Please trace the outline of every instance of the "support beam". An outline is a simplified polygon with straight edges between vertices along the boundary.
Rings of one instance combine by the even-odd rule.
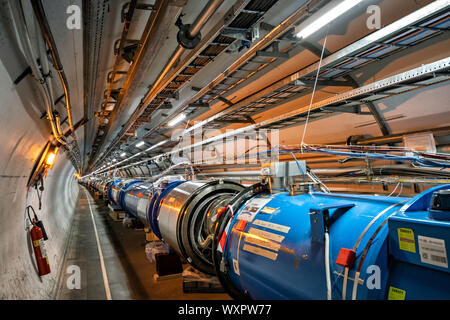
[[[225,103],[229,106],[233,106],[234,104],[234,103],[225,98],[221,96],[220,95],[217,99]]]

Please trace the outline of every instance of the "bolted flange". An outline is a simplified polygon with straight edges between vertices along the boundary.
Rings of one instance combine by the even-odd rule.
[[[190,24],[185,24],[187,25],[179,25],[179,30],[177,34],[177,39],[179,44],[183,47],[187,49],[192,49],[196,47],[201,40],[201,36],[200,31],[195,37],[191,37],[189,33]]]

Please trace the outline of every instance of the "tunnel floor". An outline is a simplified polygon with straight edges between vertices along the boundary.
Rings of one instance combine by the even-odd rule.
[[[91,195],[84,187],[80,187],[80,192],[77,201],[77,208],[71,228],[62,269],[56,298],[63,300],[102,300],[106,299],[119,300],[139,299],[174,300],[182,299],[187,300],[200,299],[204,300],[219,299],[231,299],[226,293],[183,293],[182,282],[181,278],[159,281],[153,280],[156,273],[156,266],[147,259],[145,252],[145,234],[143,230],[125,228],[121,222],[113,221],[109,214],[109,210],[102,199],[95,201]],[[80,271],[79,289],[76,288],[76,270]],[[100,257],[100,253],[103,257],[103,266]]]

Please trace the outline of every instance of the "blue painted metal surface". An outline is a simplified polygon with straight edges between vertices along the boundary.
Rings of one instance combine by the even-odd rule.
[[[123,184],[119,190],[118,195],[118,205],[123,209],[121,210],[127,211],[126,208],[125,199],[125,195],[127,192],[127,191],[131,189],[136,185],[145,182],[141,180],[133,180]]]
[[[238,289],[255,299],[327,299],[327,289],[325,271],[325,256],[324,234],[329,231],[330,246],[329,255],[332,299],[342,299],[345,268],[335,263],[341,248],[353,249],[358,242],[356,249],[356,260],[353,266],[349,269],[346,294],[346,299],[352,299],[352,294],[357,299],[382,299],[403,297],[398,292],[406,291],[405,299],[424,299],[429,286],[435,288],[428,298],[450,299],[450,276],[449,269],[421,262],[419,252],[418,235],[444,240],[447,258],[450,244],[450,223],[446,221],[438,221],[430,219],[427,211],[433,191],[444,188],[449,189],[448,185],[428,190],[412,199],[371,196],[316,193],[290,196],[286,193],[259,195],[249,200],[240,208],[234,208],[236,215],[231,224],[228,234],[224,257],[229,267],[229,278]],[[409,252],[399,249],[397,228],[409,228],[414,230],[415,237],[416,253]],[[252,205],[250,201],[256,198],[269,201],[260,207]],[[240,218],[247,216],[249,211],[258,212],[247,222],[240,222]],[[360,263],[359,283],[354,287],[354,281]],[[390,286],[401,290],[389,296]]]
[[[394,258],[392,262],[392,271],[389,277],[388,286],[403,291],[406,299],[450,299],[450,270],[448,264],[448,258],[450,254],[450,221],[436,220],[429,216],[429,204],[433,194],[436,191],[450,188],[449,186],[440,186],[428,190],[410,200],[398,214],[389,218],[389,245],[391,254]]]
[[[115,204],[115,201],[113,195],[113,188],[114,188],[123,180],[116,180],[112,182],[108,188],[107,195],[108,199],[111,203]]]

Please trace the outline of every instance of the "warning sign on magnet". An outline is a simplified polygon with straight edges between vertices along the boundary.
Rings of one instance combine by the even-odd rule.
[[[399,248],[402,250],[414,253],[416,253],[415,242],[414,233],[412,229],[404,228],[398,228],[398,234]]]

